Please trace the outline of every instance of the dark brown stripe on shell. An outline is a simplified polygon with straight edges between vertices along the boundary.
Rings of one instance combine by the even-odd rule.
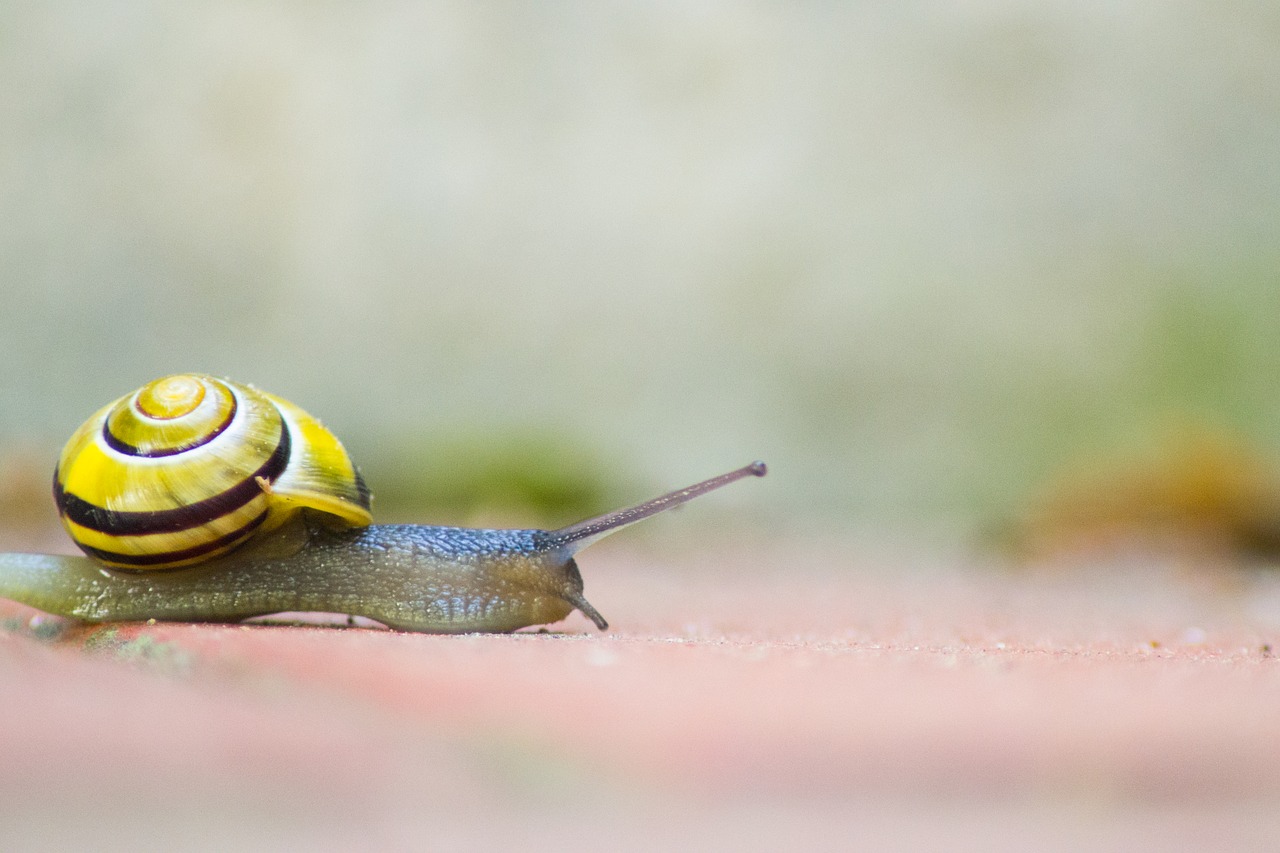
[[[80,543],[76,543],[85,553],[104,562],[123,566],[140,568],[190,560],[211,553],[234,543],[245,537],[264,522],[268,514],[265,510],[247,524],[237,530],[213,540],[186,549],[158,554],[122,554],[90,547]]]
[[[149,458],[165,457],[192,450],[210,442],[224,432],[231,424],[235,417],[238,407],[238,399],[233,392],[231,396],[232,402],[227,418],[213,430],[189,443],[170,448],[166,448],[144,451],[121,440],[110,431],[110,418],[103,420],[102,435],[107,445],[116,451],[125,455]]]
[[[273,454],[252,474],[236,485],[214,496],[182,507],[155,511],[114,511],[99,507],[65,491],[55,476],[54,496],[60,513],[75,524],[95,531],[121,536],[131,536],[177,532],[195,527],[238,510],[263,491],[256,479],[260,477],[272,482],[278,478],[288,464],[291,448],[291,440],[287,424],[282,418],[280,440]]]
[[[357,469],[355,472],[355,482],[357,493],[358,502],[361,507],[367,510],[371,509],[371,493],[361,473]]]

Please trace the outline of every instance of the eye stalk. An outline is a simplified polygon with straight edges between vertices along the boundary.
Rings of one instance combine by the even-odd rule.
[[[543,541],[548,548],[561,548],[572,545],[571,552],[575,552],[611,533],[642,520],[680,505],[702,495],[749,476],[762,477],[767,474],[767,465],[762,461],[757,460],[743,467],[631,507],[617,510],[546,533]]]

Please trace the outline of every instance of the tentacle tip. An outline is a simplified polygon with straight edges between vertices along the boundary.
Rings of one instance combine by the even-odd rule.
[[[756,460],[747,466],[749,473],[758,477],[764,477],[767,473],[767,466],[765,462],[760,460]]]
[[[572,605],[591,621],[592,621],[599,630],[604,631],[608,629],[608,621],[582,596],[578,594],[571,597],[565,597]]]

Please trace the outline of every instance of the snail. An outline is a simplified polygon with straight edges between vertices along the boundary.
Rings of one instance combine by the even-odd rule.
[[[278,612],[333,612],[368,617],[394,629],[437,633],[502,632],[560,621],[577,609],[604,631],[608,623],[586,599],[574,554],[605,535],[747,476],[765,476],[765,463],[757,462],[652,500],[554,530],[473,528],[372,523],[369,490],[339,440],[300,407],[255,388],[197,373],[160,378],[101,409],[75,432],[62,451],[55,470],[53,492],[62,523],[86,556],[0,553],[0,596],[56,614],[89,622],[155,620],[230,622]]]

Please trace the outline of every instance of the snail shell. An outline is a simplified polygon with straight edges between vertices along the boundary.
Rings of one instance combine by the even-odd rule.
[[[53,490],[60,518],[72,538],[85,553],[112,567],[136,570],[168,569],[199,562],[232,550],[256,533],[278,528],[303,509],[318,510],[323,521],[332,527],[363,527],[372,523],[369,491],[339,440],[308,413],[283,399],[248,386],[196,373],[162,377],[102,408],[76,431],[62,450],[55,472]]]

